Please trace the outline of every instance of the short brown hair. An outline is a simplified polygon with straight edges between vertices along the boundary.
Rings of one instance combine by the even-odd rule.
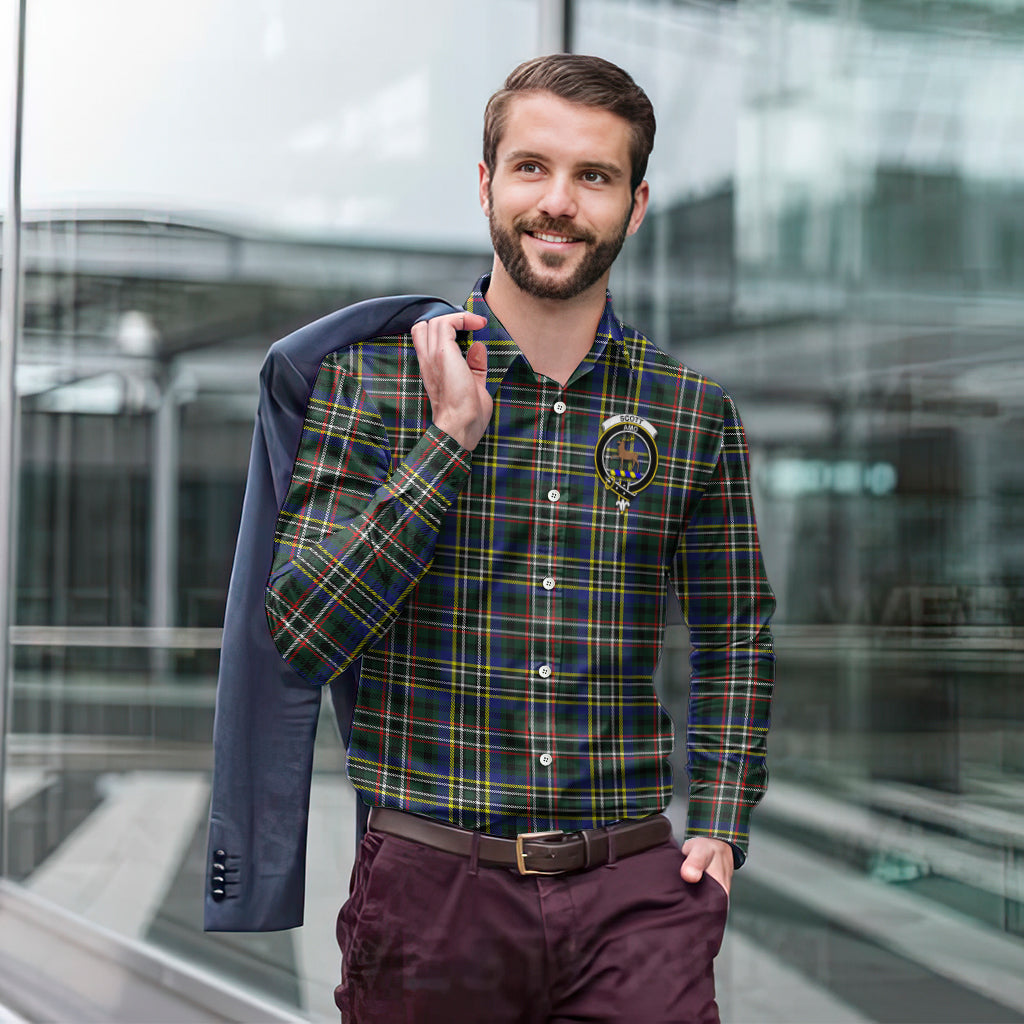
[[[621,117],[630,124],[631,190],[635,190],[644,178],[655,135],[656,123],[652,104],[646,94],[627,72],[603,58],[585,55],[558,53],[531,59],[519,65],[508,76],[503,87],[491,96],[484,114],[483,159],[489,174],[493,177],[498,146],[506,125],[510,101],[516,94],[547,91],[567,101],[604,109]]]

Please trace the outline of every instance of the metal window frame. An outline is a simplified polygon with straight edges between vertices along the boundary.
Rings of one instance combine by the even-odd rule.
[[[0,877],[6,876],[8,836],[6,804],[2,797],[6,790],[7,734],[9,729],[12,604],[14,574],[17,462],[17,395],[15,385],[16,352],[21,323],[21,163],[25,46],[26,0],[19,0],[15,7],[16,22],[10,181],[7,213],[4,219],[2,278],[0,282]]]
[[[572,37],[573,5],[572,0],[538,0],[538,53],[572,52]]]

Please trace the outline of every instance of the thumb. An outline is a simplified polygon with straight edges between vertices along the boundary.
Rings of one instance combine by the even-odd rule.
[[[478,340],[470,348],[467,354],[467,362],[470,368],[474,373],[486,375],[488,362],[486,345]]]
[[[691,882],[696,882],[700,880],[711,859],[707,852],[699,848],[695,850],[689,840],[682,847],[684,859],[681,869],[681,874],[684,880]],[[686,849],[689,845],[690,850]]]
[[[699,882],[703,875],[706,865],[702,864],[698,865],[696,858],[691,856],[683,862],[680,871],[682,877],[685,881],[692,882]]]

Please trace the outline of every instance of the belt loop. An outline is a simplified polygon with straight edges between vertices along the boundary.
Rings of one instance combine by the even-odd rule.
[[[608,828],[606,831],[608,846],[608,852],[607,867],[614,868],[617,866],[616,862],[617,860],[615,846],[615,834],[613,828]]]
[[[583,870],[588,870],[591,866],[591,859],[592,853],[591,846],[591,842],[588,830],[582,830],[580,834],[582,838],[584,847],[584,859]]]
[[[480,833],[473,830],[470,842],[471,843],[469,865],[469,874],[472,876],[478,876],[479,860]]]

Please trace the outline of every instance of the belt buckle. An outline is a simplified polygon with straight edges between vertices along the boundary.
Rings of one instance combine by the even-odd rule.
[[[521,875],[557,875],[565,872],[561,869],[548,871],[528,869],[525,864],[525,854],[523,848],[523,841],[527,840],[548,838],[565,834],[563,830],[557,830],[518,834],[515,839],[517,868]]]

